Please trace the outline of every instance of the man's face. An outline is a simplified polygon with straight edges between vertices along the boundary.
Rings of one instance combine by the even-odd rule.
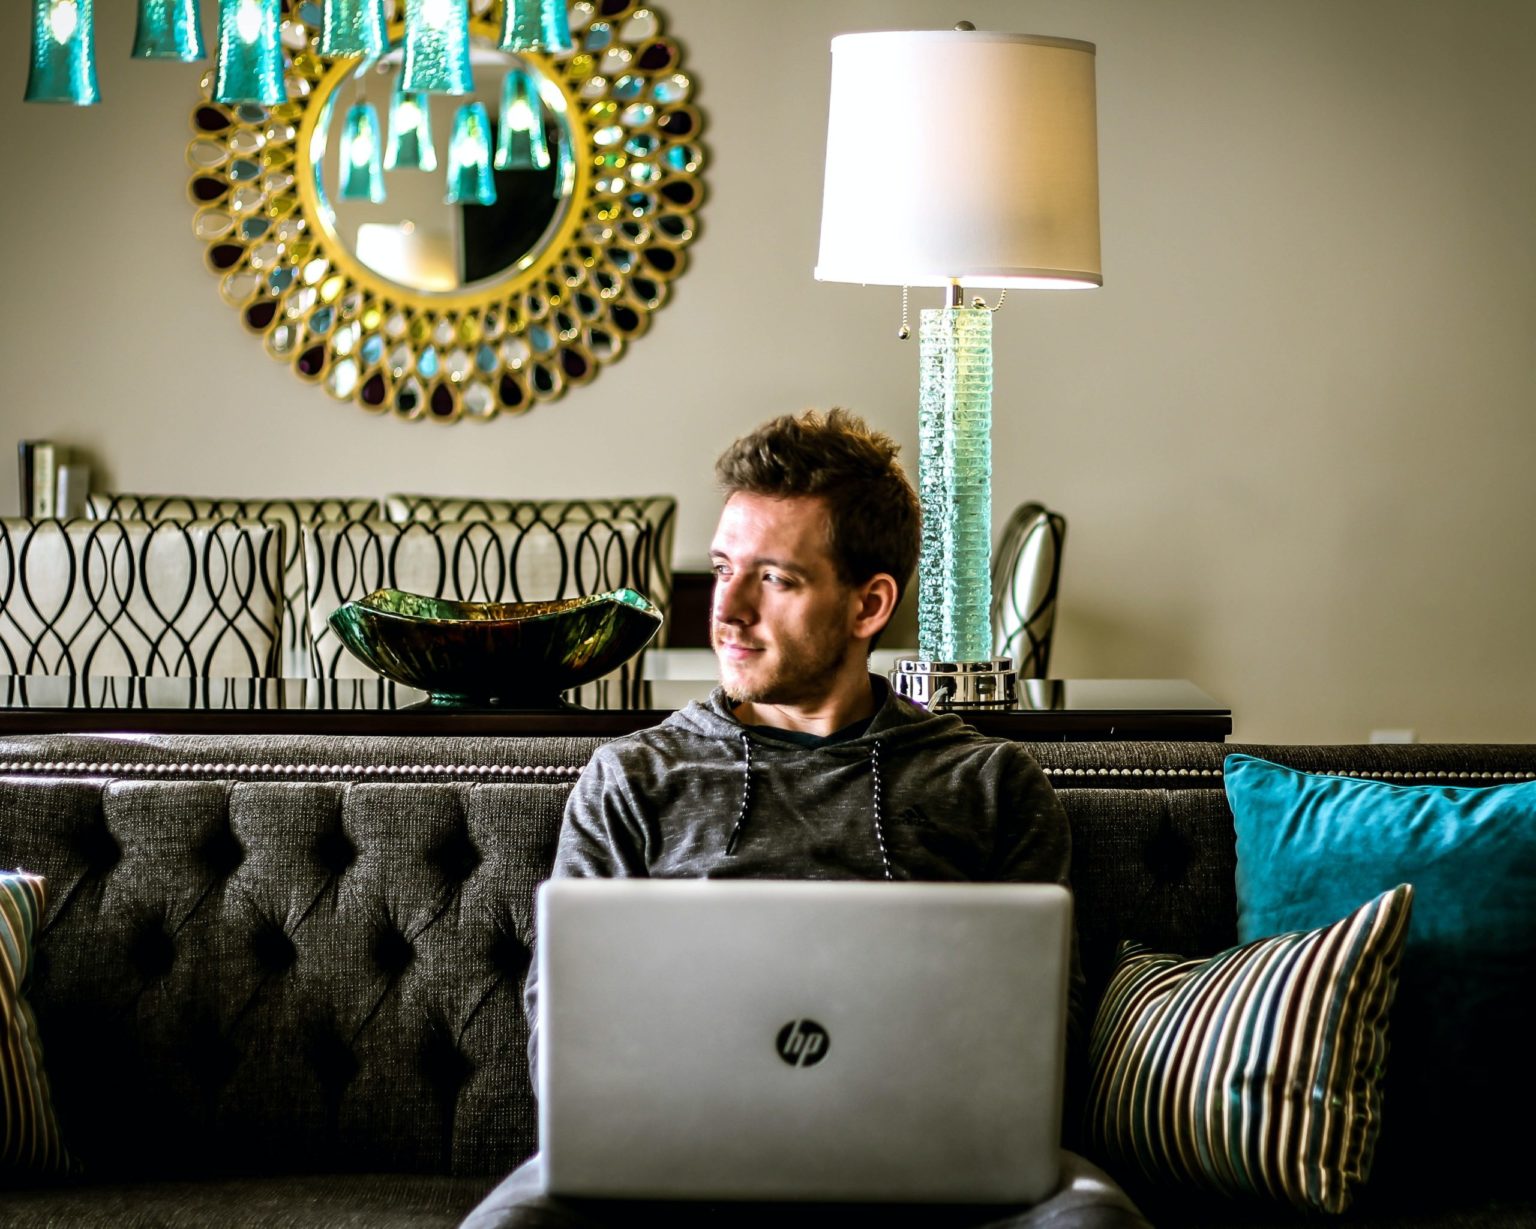
[[[852,635],[861,599],[856,589],[839,580],[827,541],[827,510],[821,497],[776,498],[737,492],[726,502],[710,549],[715,581],[710,634],[725,692],[737,701],[810,707],[827,698],[844,678],[856,673],[861,680],[866,669],[863,644]]]

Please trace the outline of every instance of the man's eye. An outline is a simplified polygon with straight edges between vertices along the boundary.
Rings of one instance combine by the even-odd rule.
[[[763,580],[767,583],[781,587],[790,584],[789,578],[773,572],[767,572],[763,574]]]
[[[711,570],[716,577],[723,577],[729,575],[729,569],[727,565],[719,563],[713,564]]]

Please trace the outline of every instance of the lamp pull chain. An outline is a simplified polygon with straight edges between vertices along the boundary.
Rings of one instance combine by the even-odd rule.
[[[997,303],[987,309],[994,313],[1002,307],[1007,295],[1007,287],[1001,289]],[[984,300],[980,295],[973,298],[973,307],[980,308],[987,306]]]
[[[908,320],[908,297],[909,287],[903,284],[902,291],[902,304],[901,325],[897,335],[899,340],[906,340],[910,338],[910,330]]]

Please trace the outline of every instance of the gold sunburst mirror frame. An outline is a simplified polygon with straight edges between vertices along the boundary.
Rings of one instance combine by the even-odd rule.
[[[499,273],[446,291],[419,289],[389,279],[361,260],[338,232],[320,166],[331,114],[363,75],[359,60],[320,55],[321,0],[282,0],[287,104],[271,108],[213,103],[207,76],[188,151],[194,234],[206,243],[205,264],[217,277],[220,294],[273,357],[290,365],[301,380],[374,413],[447,422],[520,413],[591,380],[645,330],[683,269],[703,195],[702,118],[693,101],[694,87],[655,7],[637,0],[574,0],[569,9],[575,52],[565,56],[518,53],[563,103],[562,131],[573,150],[560,199],[541,238]],[[494,46],[500,31],[501,0],[470,0],[471,35],[481,46]],[[390,4],[392,43],[399,47],[401,2]]]

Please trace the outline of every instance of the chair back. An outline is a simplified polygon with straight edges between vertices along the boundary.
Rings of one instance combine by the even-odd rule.
[[[649,588],[642,591],[664,615],[664,622],[652,644],[657,648],[666,646],[671,618],[673,579],[673,550],[677,503],[675,496],[656,496],[523,500],[440,496],[395,493],[384,496],[385,517],[392,521],[503,521],[525,527],[540,525],[550,527],[582,521],[639,521],[651,526],[651,535],[639,544],[649,552],[649,558],[635,561],[635,571],[649,576]]]
[[[221,519],[149,522],[138,520],[44,520],[0,518],[0,664],[11,673],[199,677],[276,675],[281,667],[283,526]]]
[[[521,526],[507,521],[391,522],[369,521],[317,523],[303,528],[314,674],[321,679],[374,677],[372,670],[348,651],[327,621],[337,607],[384,587],[453,600],[514,603],[579,597],[625,587],[648,592],[651,526],[639,520],[579,520]],[[638,655],[614,673],[567,694],[573,702],[598,706],[639,704],[641,673]]]
[[[994,555],[992,574],[992,624],[995,657],[1010,657],[1020,678],[1046,678],[1054,630],[1062,552],[1066,529],[1065,517],[1031,501],[1016,508],[1006,524]]]
[[[297,499],[239,498],[92,492],[87,499],[87,515],[93,519],[162,520],[184,521],[198,519],[220,518],[282,524],[286,554],[283,562],[284,634],[282,672],[289,677],[307,676],[311,659],[308,612],[304,604],[305,580],[301,526],[318,522],[370,519],[379,515],[379,499],[338,497]]]

